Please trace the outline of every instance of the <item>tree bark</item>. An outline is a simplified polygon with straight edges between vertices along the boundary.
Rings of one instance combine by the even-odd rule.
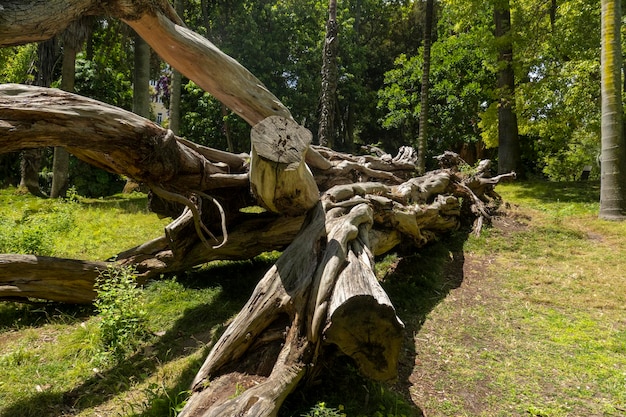
[[[509,0],[497,0],[494,6],[495,36],[498,43],[498,65],[497,88],[499,97],[498,116],[498,136],[499,140],[498,151],[498,173],[504,173],[512,171],[522,174],[520,143],[519,145],[518,125],[515,110],[515,84],[513,62],[513,47],[511,25],[511,16]]]
[[[420,100],[419,130],[418,143],[418,173],[423,174],[425,170],[426,153],[428,148],[428,125],[429,103],[430,71],[431,49],[431,44],[434,8],[433,0],[426,0],[426,9],[424,19],[423,62],[421,83]]]
[[[0,254],[0,299],[15,298],[34,298],[73,303],[91,303],[95,295],[94,286],[100,270],[106,270],[106,262],[94,262],[29,255],[10,255]]]
[[[150,76],[150,47],[139,35],[135,34],[134,39],[134,58],[133,93],[133,112],[145,118],[150,118],[150,102],[151,102],[149,86]]]
[[[320,105],[320,117],[318,133],[318,141],[320,145],[334,148],[334,138],[335,132],[334,127],[336,95],[338,76],[337,60],[338,46],[337,0],[329,0],[328,13],[328,18],[326,26],[326,33],[324,42],[321,74],[322,78]]]
[[[621,63],[622,59],[621,44],[621,0],[602,0],[601,84],[602,94],[601,111],[602,115],[601,128],[601,173],[600,218],[614,220],[626,220],[626,140],[624,136],[623,115],[621,88]]]

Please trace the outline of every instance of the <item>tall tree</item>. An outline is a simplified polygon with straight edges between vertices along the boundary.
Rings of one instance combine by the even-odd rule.
[[[320,145],[333,147],[334,139],[334,119],[336,111],[336,96],[338,77],[337,59],[338,49],[337,1],[338,0],[329,0],[328,15],[323,53],[322,70],[322,82],[320,104],[320,117],[318,133],[318,140]]]
[[[133,98],[133,112],[141,116],[148,118],[150,114],[150,93],[149,89],[150,71],[150,47],[139,35],[135,34],[134,40],[135,44],[134,59]]]
[[[601,0],[601,8],[601,111],[602,115],[601,128],[601,174],[600,217],[605,219],[626,220],[626,142],[624,137],[621,72],[622,62],[621,37],[621,0]]]
[[[20,170],[21,175],[20,188],[25,189],[32,194],[41,197],[46,197],[45,193],[40,189],[39,182],[39,175],[43,154],[43,149],[39,148],[37,149],[28,149],[23,151],[22,156]],[[53,80],[54,69],[58,54],[58,45],[56,37],[40,42],[38,46],[37,57],[37,73],[35,82],[38,86],[49,87]]]
[[[61,89],[70,92],[74,92],[75,76],[75,67],[76,55],[80,50],[88,34],[90,22],[88,18],[82,18],[69,25],[61,35],[61,39],[63,47],[62,75],[61,84]],[[50,194],[50,198],[64,197],[68,187],[69,171],[69,162],[70,156],[66,149],[62,147],[55,147],[53,161],[53,176]]]
[[[498,173],[514,171],[521,173],[521,152],[519,140],[517,116],[515,110],[515,80],[513,64],[513,46],[511,24],[511,12],[509,0],[496,0],[494,6],[495,37],[498,50],[498,61],[497,92],[499,101],[498,108]]]
[[[172,69],[170,95],[169,118],[169,128],[176,134],[178,134],[180,129],[180,106],[182,86],[182,76],[180,72],[175,69]],[[184,8],[182,0],[174,0],[174,8],[179,16],[184,16]]]
[[[419,127],[418,146],[418,172],[422,175],[425,171],[425,155],[427,150],[428,130],[429,98],[431,51],[431,44],[433,20],[433,0],[426,0],[426,11],[424,15],[424,28],[423,51],[423,66],[421,84]]]

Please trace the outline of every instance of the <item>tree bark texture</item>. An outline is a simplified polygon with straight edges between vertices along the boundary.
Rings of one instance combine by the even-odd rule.
[[[133,84],[133,112],[145,118],[150,118],[150,90],[149,86],[150,76],[150,47],[139,35],[135,34],[134,39],[134,61]]]
[[[426,10],[424,16],[423,62],[421,83],[420,100],[419,133],[417,144],[418,146],[418,172],[422,175],[425,171],[426,154],[428,147],[428,132],[429,98],[430,76],[431,44],[434,9],[434,0],[426,0]]]
[[[513,45],[511,27],[511,14],[509,0],[497,0],[494,5],[495,36],[498,41],[498,62],[499,68],[497,78],[497,87],[499,99],[498,112],[498,136],[499,140],[498,151],[498,174],[513,171],[521,173],[521,153],[519,141],[517,117],[515,111],[515,86],[513,62]]]
[[[601,175],[600,218],[615,220],[626,220],[626,140],[624,136],[621,76],[622,63],[621,40],[621,0],[602,0],[601,63],[601,148]]]
[[[337,11],[337,0],[329,0],[328,17],[324,42],[321,73],[322,83],[321,87],[320,108],[320,117],[318,133],[318,143],[323,146],[333,148],[335,131],[334,127],[336,94],[338,79],[338,73],[337,58],[339,45],[338,34]]]

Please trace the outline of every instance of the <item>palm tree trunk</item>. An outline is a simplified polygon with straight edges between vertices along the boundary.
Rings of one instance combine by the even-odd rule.
[[[621,0],[602,0],[601,29],[601,94],[602,98],[601,107],[602,118],[601,123],[601,171],[600,218],[614,220],[626,220],[626,142],[624,137],[623,112],[621,90],[622,86],[621,77],[622,58],[620,33],[621,25]]]

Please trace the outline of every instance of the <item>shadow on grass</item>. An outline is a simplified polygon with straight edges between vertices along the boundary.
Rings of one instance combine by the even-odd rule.
[[[160,337],[142,351],[108,370],[102,370],[74,388],[65,392],[43,392],[30,395],[3,410],[0,417],[40,417],[77,414],[82,411],[102,404],[152,377],[166,363],[202,350],[198,359],[185,365],[175,383],[149,393],[150,404],[129,404],[123,414],[138,417],[171,416],[171,407],[185,400],[179,395],[187,390],[208,352],[207,344],[220,336],[209,331],[220,326],[239,311],[250,295],[259,279],[276,259],[266,261],[252,261],[198,270],[178,279],[186,288],[201,288],[221,286],[223,290],[212,302],[187,309],[177,321]],[[446,239],[406,256],[401,256],[384,281],[383,286],[406,326],[405,336],[400,359],[398,381],[393,384],[377,383],[360,376],[351,360],[328,350],[328,360],[319,361],[324,368],[310,385],[299,389],[287,398],[279,413],[280,417],[304,415],[321,401],[334,408],[344,407],[347,415],[423,416],[422,410],[413,404],[409,390],[411,384],[409,380],[416,358],[413,336],[419,332],[430,311],[463,281],[463,245],[468,233],[458,232]],[[37,404],[36,411],[28,414],[32,404]]]
[[[220,334],[213,334],[209,329],[218,328],[231,317],[239,311],[250,295],[258,280],[270,266],[267,262],[248,262],[229,264],[217,268],[197,270],[178,279],[179,283],[194,288],[205,288],[219,286],[224,288],[211,303],[199,305],[185,310],[180,318],[161,336],[157,338],[140,352],[109,369],[99,371],[79,385],[65,392],[39,392],[18,401],[0,412],[1,417],[41,417],[77,414],[84,410],[104,403],[153,376],[160,367],[167,363],[202,350],[201,358],[186,365],[176,384],[165,392],[161,390],[150,398],[152,405],[133,405],[129,404],[123,415],[145,416],[168,416],[170,403],[169,399],[188,389],[197,371],[208,353],[207,344]],[[35,324],[40,321],[32,319]],[[165,410],[160,410],[165,404]],[[72,306],[65,306],[71,310]]]
[[[93,314],[93,307],[80,305],[71,305],[53,302],[40,302],[34,301],[30,303],[24,303],[23,300],[13,302],[9,300],[0,300],[0,331],[20,329],[26,327],[38,327],[45,324],[72,324],[80,322]]]
[[[130,214],[140,213],[144,213],[148,214],[151,213],[148,209],[148,199],[146,194],[132,194],[127,196],[117,195],[99,199],[89,198],[81,199],[80,204],[81,205],[87,208],[95,208],[104,210],[111,209],[117,209]]]

